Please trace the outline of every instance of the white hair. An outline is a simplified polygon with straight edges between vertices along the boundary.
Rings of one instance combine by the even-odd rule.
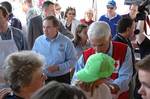
[[[111,31],[110,27],[106,22],[102,21],[97,21],[99,22],[94,22],[90,25],[87,33],[89,38],[89,39],[94,38],[99,38],[97,39],[105,37],[110,37],[111,35]]]

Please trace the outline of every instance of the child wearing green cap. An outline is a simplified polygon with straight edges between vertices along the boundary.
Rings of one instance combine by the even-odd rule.
[[[112,74],[114,70],[114,66],[115,62],[111,57],[105,54],[101,53],[96,53],[98,54],[94,54],[89,57],[86,64],[85,63],[85,68],[84,68],[77,72],[77,75],[78,81],[76,82],[75,83],[76,86],[80,87],[87,96],[90,99],[112,99],[112,97],[111,92],[109,88],[105,83],[107,78],[109,78]]]

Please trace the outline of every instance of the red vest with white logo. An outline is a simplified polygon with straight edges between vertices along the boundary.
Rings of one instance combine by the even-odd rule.
[[[112,43],[113,47],[113,51],[112,56],[114,58],[115,62],[115,70],[111,76],[111,77],[113,80],[117,78],[118,78],[118,72],[120,68],[120,67],[124,61],[125,59],[127,49],[127,45],[122,43],[113,41]],[[85,64],[89,56],[95,53],[95,50],[92,48],[90,48],[86,50],[83,52],[84,63],[85,61]],[[128,91],[121,93],[118,98],[119,99],[129,99],[129,95]]]

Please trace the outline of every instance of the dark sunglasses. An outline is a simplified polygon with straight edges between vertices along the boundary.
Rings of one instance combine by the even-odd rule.
[[[114,7],[111,7],[107,6],[107,9],[114,9]]]
[[[75,13],[67,13],[70,15],[75,15]]]

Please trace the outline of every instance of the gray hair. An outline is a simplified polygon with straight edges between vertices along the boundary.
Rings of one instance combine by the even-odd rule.
[[[36,70],[40,68],[44,65],[43,61],[43,57],[40,55],[34,52],[30,51],[19,51],[21,52],[16,52],[9,55],[6,59],[4,64],[5,72],[4,70],[4,75],[6,80],[10,85],[11,89],[16,92],[19,92],[21,87],[25,87],[23,86],[28,85],[31,83],[33,74]]]
[[[99,38],[97,39],[105,37],[110,37],[111,35],[111,31],[110,27],[106,22],[102,21],[97,21],[99,22],[94,22],[90,25],[87,33],[89,38],[89,39],[94,38]]]

